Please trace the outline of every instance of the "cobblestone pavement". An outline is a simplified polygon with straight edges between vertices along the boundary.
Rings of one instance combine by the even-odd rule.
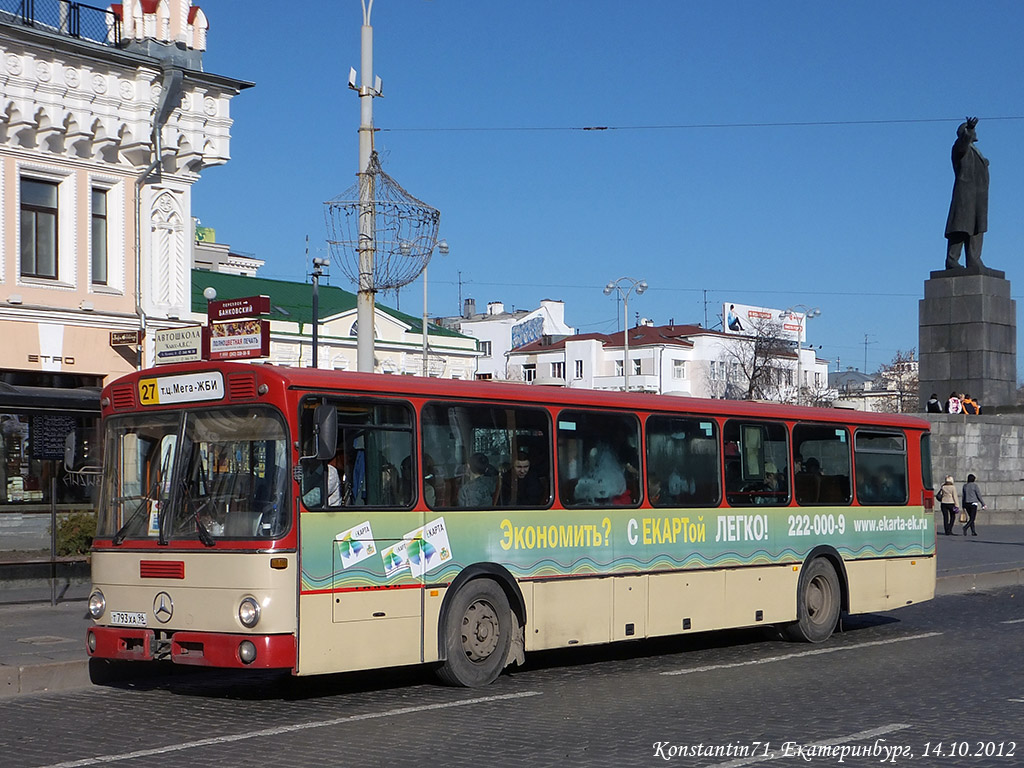
[[[895,612],[847,619],[843,632],[818,646],[782,642],[766,630],[731,632],[527,656],[528,666],[479,691],[440,687],[424,669],[302,679],[189,671],[174,677],[66,693],[27,695],[0,701],[0,750],[6,768],[108,764],[154,768],[219,764],[227,766],[584,766],[669,765],[721,768],[751,765],[831,765],[1012,766],[1024,757],[1024,666],[1020,661],[1024,598],[1015,587],[943,598]],[[821,754],[844,747],[872,751],[869,756]]]

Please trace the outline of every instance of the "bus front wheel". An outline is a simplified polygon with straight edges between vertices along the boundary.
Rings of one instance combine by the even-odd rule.
[[[444,631],[446,659],[437,672],[440,679],[448,685],[467,687],[480,687],[488,685],[498,677],[505,665],[512,639],[512,615],[508,600],[502,588],[490,579],[481,578],[468,581],[455,595],[448,611]]]
[[[837,623],[841,606],[841,597],[839,580],[834,567],[828,559],[819,556],[803,569],[799,580],[797,594],[797,620],[787,625],[785,631],[788,637],[793,640],[815,643],[822,643],[830,637]]]

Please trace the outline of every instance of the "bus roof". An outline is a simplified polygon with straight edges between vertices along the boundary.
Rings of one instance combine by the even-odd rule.
[[[449,397],[471,400],[495,400],[569,406],[614,408],[641,411],[679,411],[712,415],[811,421],[832,421],[853,424],[898,427],[927,431],[931,424],[925,419],[913,416],[751,401],[723,400],[683,396],[567,388],[559,386],[541,386],[514,382],[472,381],[306,368],[296,368],[240,362],[221,361],[166,365],[135,372],[122,377],[103,388],[103,397],[108,403],[113,388],[145,378],[179,375],[188,372],[221,371],[225,374],[251,373],[268,382],[275,380],[285,387],[293,389],[432,398]]]

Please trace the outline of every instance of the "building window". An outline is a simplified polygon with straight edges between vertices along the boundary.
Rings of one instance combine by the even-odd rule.
[[[553,362],[551,365],[551,377],[557,379],[565,379],[565,362]]]
[[[58,275],[57,267],[58,263],[57,240],[58,231],[57,218],[58,185],[55,183],[23,178],[21,182],[21,275],[29,277],[57,279]]]
[[[483,357],[491,357],[492,353],[492,341],[479,341],[479,347],[480,351]]]
[[[622,360],[614,360],[615,371],[614,376],[623,376],[624,372],[624,366]]]
[[[91,279],[93,284],[106,285],[108,281],[108,233],[107,210],[107,190],[93,187],[91,195],[92,206],[91,211]]]
[[[638,358],[632,360],[632,375],[641,375],[641,360]]]
[[[583,360],[577,360],[574,362],[575,370],[575,379],[582,379],[584,375],[584,364]]]
[[[536,364],[523,364],[523,380],[528,383],[532,382],[536,380]]]
[[[479,373],[475,375],[476,380],[484,381],[488,381],[492,380],[493,376],[491,373]]]
[[[685,373],[685,361],[681,360],[672,360],[672,378],[675,380],[682,380],[686,378]]]

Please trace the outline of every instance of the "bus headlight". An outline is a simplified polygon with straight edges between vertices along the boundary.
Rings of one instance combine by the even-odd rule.
[[[258,602],[252,597],[246,597],[241,601],[238,611],[238,617],[240,621],[245,627],[250,628],[254,627],[259,622],[261,609]]]
[[[103,614],[105,610],[105,597],[99,589],[93,591],[89,598],[88,608],[90,616],[94,619],[99,619]]]

